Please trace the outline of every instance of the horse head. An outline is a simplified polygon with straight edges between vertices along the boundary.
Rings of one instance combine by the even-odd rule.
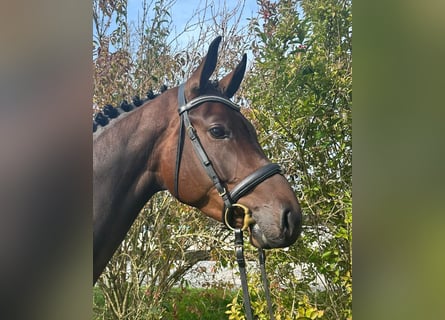
[[[244,76],[246,65],[246,54],[235,69],[216,83],[208,80],[216,68],[218,48],[222,37],[218,37],[210,45],[207,54],[188,80],[178,89],[171,89],[178,98],[178,109],[181,116],[186,112],[188,120],[184,122],[178,117],[171,125],[171,133],[177,142],[166,148],[161,167],[164,177],[163,182],[165,187],[182,202],[197,208],[209,217],[225,222],[231,228],[244,228],[249,230],[251,243],[258,248],[270,248],[287,247],[295,242],[300,233],[302,218],[299,204],[294,192],[285,177],[268,160],[259,144],[254,127],[242,114],[237,106],[230,100],[238,89]],[[238,199],[230,199],[235,189],[241,189],[246,189],[238,194]],[[227,200],[237,204],[229,211],[227,207]],[[252,184],[252,176],[261,178]],[[262,176],[265,166],[268,172],[266,177]],[[246,215],[251,215],[249,222],[245,224]]]

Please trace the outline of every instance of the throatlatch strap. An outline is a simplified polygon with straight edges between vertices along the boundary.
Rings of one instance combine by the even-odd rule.
[[[177,148],[176,159],[175,169],[174,184],[174,195],[179,201],[179,175],[181,160],[182,153],[184,142],[184,121],[183,117],[180,117],[180,123],[179,128]],[[183,84],[179,86],[178,91],[178,100],[179,106],[187,104],[186,103],[184,92],[184,84]]]

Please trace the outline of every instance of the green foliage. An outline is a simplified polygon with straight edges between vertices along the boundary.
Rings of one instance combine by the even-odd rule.
[[[224,314],[225,307],[232,299],[233,292],[221,288],[205,289],[181,288],[173,288],[165,298],[163,304],[165,311],[162,316],[162,320],[171,320],[175,319],[188,320],[202,319],[203,320],[222,320],[227,318]],[[96,315],[94,319],[104,319],[104,317],[98,315],[102,314],[105,307],[105,300],[102,291],[95,287],[94,293],[95,313]],[[141,314],[140,319],[147,319],[144,314]],[[142,291],[146,290],[143,287]]]
[[[118,105],[123,98],[130,101],[134,95],[145,96],[146,90],[151,89],[157,89],[164,83],[166,78],[172,78],[178,66],[172,57],[167,39],[170,33],[171,21],[169,11],[173,1],[164,0],[150,1],[145,0],[141,2],[142,12],[139,20],[135,25],[128,22],[127,12],[128,0],[119,0],[110,2],[95,0],[93,4],[94,32],[93,51],[94,65],[94,86],[93,103],[97,109],[106,104]]]
[[[277,270],[275,281],[288,290],[294,288],[291,300],[274,293],[288,307],[279,315],[293,319],[319,317],[330,319],[352,319],[352,112],[352,64],[351,1],[318,0],[314,1],[279,1],[275,3],[260,0],[260,18],[252,20],[251,27],[256,36],[252,46],[255,59],[254,66],[248,78],[245,93],[252,107],[245,112],[254,122],[260,133],[260,139],[270,158],[282,163],[286,169],[288,178],[294,185],[304,213],[304,230],[301,239],[289,251],[272,254],[270,270]],[[292,276],[292,270],[279,267],[291,263],[302,267],[302,278]]]
[[[283,319],[324,319],[325,311],[317,304],[321,297],[319,293],[311,289],[309,278],[300,279],[295,272],[298,265],[296,253],[290,250],[286,251],[276,249],[267,251],[266,266],[268,277],[270,283],[271,297],[273,305],[275,318],[278,320]],[[269,319],[269,315],[260,272],[253,267],[248,274],[248,281],[253,313],[258,319],[264,320]],[[232,302],[228,304],[226,314],[228,314],[230,319],[234,319],[238,320],[245,319],[243,303],[242,289],[240,288],[237,295],[233,298]],[[255,249],[250,246],[246,252],[248,256],[254,254]]]
[[[227,319],[224,313],[225,308],[231,299],[233,292],[219,288],[207,289],[199,289],[184,288],[180,289],[174,289],[168,296],[168,312],[163,319],[170,320],[170,319],[193,320],[197,319],[208,320]]]

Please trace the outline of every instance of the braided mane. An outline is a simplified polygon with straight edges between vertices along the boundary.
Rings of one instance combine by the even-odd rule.
[[[146,98],[140,99],[139,95],[135,95],[132,99],[132,103],[130,103],[126,100],[122,100],[119,106],[115,107],[110,104],[105,105],[102,110],[98,112],[93,115],[93,133],[96,132],[99,127],[104,127],[109,124],[110,121],[120,116],[121,114],[129,112],[139,107],[149,100],[153,100],[164,92],[168,89],[166,85],[162,85],[158,93],[155,94],[151,89],[146,92]],[[218,80],[210,80],[208,83],[209,86],[216,90],[218,89]]]
[[[114,107],[110,104],[105,105],[102,109],[103,110],[98,112],[93,115],[93,133],[100,127],[105,127],[111,120],[116,118],[120,116],[121,114],[129,112],[139,107],[148,101],[154,99],[167,90],[167,85],[162,85],[159,93],[155,94],[151,89],[146,92],[146,98],[142,99],[136,94],[132,99],[132,103],[128,103],[128,100],[123,100],[118,107]]]

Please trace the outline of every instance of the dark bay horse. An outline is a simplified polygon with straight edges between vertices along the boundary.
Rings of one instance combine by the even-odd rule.
[[[188,80],[182,86],[167,90],[157,97],[146,101],[141,105],[113,120],[106,126],[100,126],[93,135],[94,147],[93,153],[94,227],[94,271],[93,278],[94,284],[145,204],[157,191],[168,190],[180,201],[197,208],[210,217],[226,223],[230,227],[249,230],[251,244],[259,248],[275,248],[289,246],[295,242],[301,230],[301,214],[299,204],[288,182],[265,156],[258,142],[254,128],[239,111],[239,107],[229,100],[238,89],[244,76],[246,65],[246,54],[233,71],[217,82],[208,81],[216,66],[218,47],[222,37],[218,37],[210,45],[206,56]],[[237,209],[230,215],[227,206]],[[251,217],[246,224],[247,210]],[[245,215],[239,213],[241,207]]]

